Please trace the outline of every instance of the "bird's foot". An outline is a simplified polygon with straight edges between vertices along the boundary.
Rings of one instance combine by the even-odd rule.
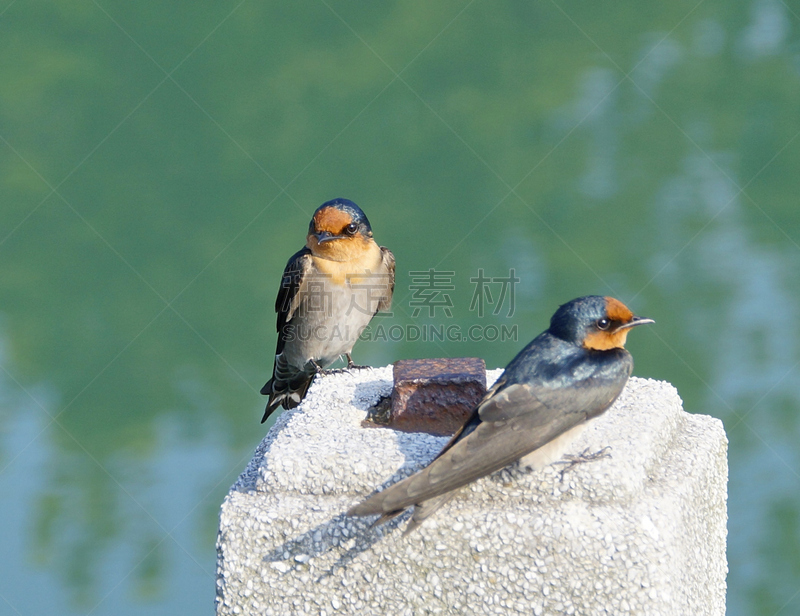
[[[352,359],[349,353],[346,354],[347,360],[347,370],[362,369],[371,369],[371,366],[361,365],[355,364]]]
[[[322,370],[318,373],[324,376],[340,374],[345,373],[349,373],[349,369],[345,368],[339,368],[335,369],[330,369]]]
[[[587,448],[582,452],[580,454],[574,455],[569,454],[564,456],[565,459],[554,462],[554,464],[568,464],[565,468],[560,471],[560,481],[563,482],[564,478],[564,474],[580,464],[591,462],[604,458],[610,458],[611,454],[607,452],[611,448],[607,446],[593,453],[589,453],[589,448]]]
[[[372,369],[368,366],[357,365],[353,363],[350,363],[344,368],[331,369],[322,371],[321,374],[326,375],[348,373],[346,374],[351,374],[352,370],[367,369]]]
[[[371,366],[364,366],[355,364],[349,354],[346,354],[348,362],[346,368],[324,369],[316,360],[309,360],[318,375],[325,376],[345,373],[349,373],[353,370],[366,369],[371,369]]]
[[[349,368],[325,369],[315,360],[310,360],[310,362],[313,366],[317,374],[321,376],[336,375],[336,374],[349,373]]]
[[[324,376],[335,374],[342,372],[344,372],[344,369],[324,369],[317,361],[312,359],[308,361],[313,367],[317,375]]]

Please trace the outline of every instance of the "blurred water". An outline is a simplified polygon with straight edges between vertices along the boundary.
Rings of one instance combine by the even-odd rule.
[[[675,3],[644,8],[635,3],[393,2],[367,7],[352,2],[214,3],[31,2],[12,0],[0,5],[0,392],[0,543],[6,547],[0,570],[0,614],[210,614],[213,609],[214,544],[218,505],[265,432],[259,389],[269,374],[275,338],[272,306],[285,260],[302,245],[310,214],[321,202],[340,195],[357,201],[370,217],[378,241],[394,250],[399,270],[393,316],[379,319],[386,330],[392,326],[516,326],[518,341],[369,341],[355,347],[356,362],[383,365],[399,358],[480,355],[490,367],[502,366],[541,329],[558,303],[588,293],[613,294],[658,325],[630,338],[638,375],[669,380],[679,388],[687,410],[721,417],[730,438],[729,614],[776,616],[800,611],[800,494],[798,353],[800,138],[800,5],[780,1]],[[450,272],[452,317],[414,313],[413,271]],[[506,278],[512,268],[519,279],[513,313],[469,310],[478,274]]]

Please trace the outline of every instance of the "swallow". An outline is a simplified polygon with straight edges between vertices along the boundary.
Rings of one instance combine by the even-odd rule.
[[[347,356],[348,368],[357,368],[350,354],[361,333],[378,311],[387,311],[391,305],[395,276],[395,259],[391,251],[376,244],[370,224],[364,212],[352,201],[339,198],[324,203],[315,212],[310,222],[305,247],[292,256],[285,267],[275,305],[278,337],[272,377],[260,391],[269,398],[261,423],[265,421],[279,405],[286,409],[295,408],[304,397],[315,375],[343,355]]]
[[[634,315],[622,302],[610,297],[586,296],[561,305],[551,319],[549,328],[534,339],[510,362],[496,382],[485,395],[470,417],[426,468],[376,494],[350,509],[347,514],[351,516],[381,515],[374,524],[384,523],[413,506],[414,511],[405,532],[410,532],[452,498],[459,488],[518,461],[525,467],[540,468],[559,459],[592,418],[596,418],[609,408],[621,393],[632,371],[633,360],[624,346],[630,328],[655,321]]]

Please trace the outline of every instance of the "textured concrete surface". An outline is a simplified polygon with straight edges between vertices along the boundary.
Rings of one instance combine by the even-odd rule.
[[[367,407],[391,390],[393,370],[389,367],[318,378],[302,406],[282,414],[223,503],[218,540],[217,614],[231,614],[574,614],[721,615],[725,614],[727,441],[720,421],[707,416],[686,414],[675,389],[667,383],[633,378],[614,406],[591,424],[575,445],[575,452],[609,446],[612,457],[579,466],[561,478],[558,464],[533,473],[517,468],[501,471],[468,487],[416,532],[403,538],[404,516],[380,528],[370,529],[371,518],[346,518],[342,512],[375,490],[418,470],[435,456],[447,438],[360,426]],[[489,385],[501,374],[499,370],[487,373]]]

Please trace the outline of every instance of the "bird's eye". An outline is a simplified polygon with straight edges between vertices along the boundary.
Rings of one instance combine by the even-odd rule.
[[[358,229],[358,225],[354,223],[350,223],[352,224],[347,225],[344,230],[346,234],[350,235],[354,235],[357,231]]]
[[[610,326],[611,322],[610,319],[606,318],[600,318],[596,323],[596,327],[601,330],[607,330]]]

